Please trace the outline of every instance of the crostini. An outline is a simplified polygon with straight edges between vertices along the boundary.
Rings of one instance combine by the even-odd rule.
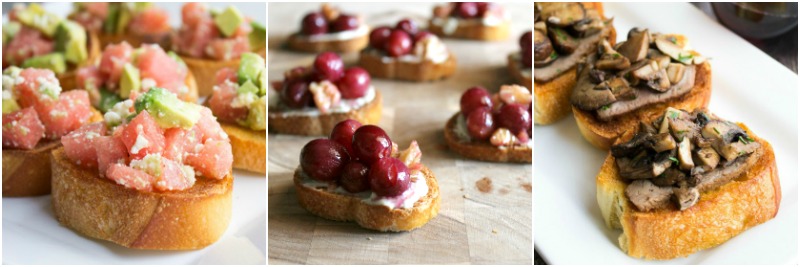
[[[533,4],[535,9],[535,21],[533,34],[534,44],[534,114],[534,123],[542,125],[554,123],[570,114],[571,110],[570,97],[577,80],[577,66],[581,60],[595,51],[602,40],[606,40],[613,46],[616,40],[616,32],[610,19],[605,19],[603,14],[602,3],[544,3],[538,2]]]
[[[233,177],[231,173],[233,158],[229,139],[209,109],[200,105],[181,101],[169,90],[155,87],[140,96],[135,100],[126,100],[116,104],[104,117],[105,121],[84,126],[62,138],[63,148],[52,151],[52,202],[56,217],[61,224],[89,237],[105,240],[130,248],[160,250],[183,250],[203,248],[216,241],[224,232],[231,218]]]
[[[644,121],[649,121],[662,114],[667,107],[691,110],[707,107],[711,96],[711,67],[706,58],[689,48],[687,37],[677,34],[652,34],[646,29],[633,28],[628,34],[628,40],[613,46],[603,39],[596,53],[589,55],[578,71],[578,77],[570,99],[574,116],[582,135],[589,143],[601,149],[608,149],[622,133]]]
[[[511,74],[517,81],[519,83],[525,86],[530,90],[532,90],[532,41],[532,31],[527,31],[519,39],[520,50],[521,51],[509,54],[508,59],[508,69]]]
[[[297,51],[319,53],[327,51],[343,53],[354,52],[359,51],[368,45],[370,29],[359,16],[345,13],[326,3],[321,6],[320,12],[312,12],[305,15],[301,22],[300,31],[290,36],[288,40],[288,45],[289,49]]]
[[[468,89],[462,96],[460,100],[461,111],[449,119],[444,130],[444,138],[449,148],[455,152],[465,157],[482,161],[528,163],[532,163],[532,147],[531,108],[532,96],[530,90],[518,85],[503,85],[497,94],[491,95],[485,88],[478,86]]]
[[[328,219],[342,221],[354,221],[363,228],[381,231],[409,231],[424,225],[438,214],[441,198],[436,177],[421,161],[422,154],[416,141],[412,141],[407,150],[399,151],[396,145],[380,127],[373,125],[362,125],[354,120],[346,120],[336,125],[329,138],[312,140],[304,146],[300,154],[300,164],[294,173],[294,184],[300,205],[313,214]]]
[[[692,112],[669,108],[661,117],[630,128],[611,149],[596,178],[598,202],[606,225],[610,228],[623,229],[619,239],[619,247],[631,257],[653,260],[664,260],[687,256],[698,251],[717,246],[750,228],[765,222],[776,216],[780,205],[781,193],[774,152],[768,141],[759,138],[743,124],[724,120],[701,108]]]
[[[382,109],[382,98],[380,92],[372,85],[370,74],[364,69],[357,67],[345,68],[341,59],[337,54],[330,52],[325,52],[318,55],[315,59],[312,67],[298,67],[285,72],[283,81],[273,83],[272,88],[269,92],[269,104],[268,123],[270,131],[278,133],[301,135],[325,135],[330,132],[337,123],[349,119],[353,119],[364,124],[375,124],[380,120]]]
[[[267,100],[266,63],[262,57],[253,53],[243,53],[237,70],[226,68],[220,70],[216,75],[217,83],[212,94],[208,100],[208,105],[220,122],[223,129],[228,135],[231,141],[234,159],[233,166],[235,168],[266,174],[266,124]]]
[[[170,48],[169,42],[172,29],[169,23],[169,14],[164,10],[148,2],[121,3],[115,2],[80,2],[74,4],[74,9],[68,18],[80,24],[89,31],[96,33],[100,41],[101,47],[122,42],[126,42],[136,47],[145,44],[157,44],[166,49]]]
[[[100,113],[91,108],[88,94],[83,90],[62,91],[55,74],[49,69],[22,69],[11,66],[3,72],[2,102],[3,144],[2,148],[3,197],[15,197],[45,195],[50,193],[51,183],[50,152],[62,146],[59,139],[76,129],[91,122],[102,120]]]
[[[438,36],[447,37],[488,41],[493,41],[504,40],[508,38],[510,30],[510,17],[503,7],[499,3],[483,2],[461,2],[457,3],[449,3],[436,6],[433,11],[433,16],[429,21],[429,30]]]
[[[403,19],[393,28],[385,26],[375,28],[370,34],[368,47],[360,52],[358,64],[368,71],[373,76],[379,78],[419,81],[430,81],[442,79],[451,76],[456,70],[456,58],[447,48],[443,42],[435,35],[429,32],[418,28],[415,22],[409,19]]]
[[[3,69],[13,66],[28,68],[49,69],[57,75],[60,87],[65,91],[76,88],[75,80],[76,70],[97,60],[100,54],[101,46],[96,34],[85,29],[78,23],[60,18],[54,14],[48,12],[38,4],[29,4],[28,6],[16,5],[9,13],[9,21],[3,25]]]
[[[180,57],[172,52],[165,52],[160,46],[153,44],[146,44],[134,49],[131,45],[124,41],[120,43],[106,46],[97,64],[84,67],[77,70],[76,81],[77,87],[88,91],[92,105],[102,112],[108,111],[116,104],[127,99],[135,100],[139,96],[152,88],[158,87],[166,89],[175,94],[183,101],[194,102],[198,99],[197,85],[194,77]]]
[[[215,84],[215,75],[221,68],[237,68],[242,53],[255,52],[264,56],[266,52],[266,32],[264,27],[251,19],[243,16],[236,7],[230,6],[221,11],[211,11],[202,3],[186,3],[182,9],[182,24],[179,30],[173,34],[171,41],[173,51],[178,53],[196,78],[200,96],[207,96],[211,94]]]

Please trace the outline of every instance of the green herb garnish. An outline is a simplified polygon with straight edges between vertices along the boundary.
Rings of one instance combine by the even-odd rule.
[[[714,128],[713,126],[713,130],[718,134],[720,134],[720,133],[715,126]]]
[[[669,159],[677,164],[679,164],[679,162],[677,158],[673,157],[669,157]]]
[[[678,57],[678,61],[685,62],[685,61],[693,59],[694,55],[686,53],[688,54],[685,56],[681,53],[679,53]]]
[[[671,119],[675,119],[677,118],[679,114],[677,112],[671,111],[673,112],[670,112],[669,116]]]
[[[559,56],[558,55],[554,50],[549,57],[551,58],[549,59],[555,59]]]
[[[601,110],[607,110],[611,107],[609,105],[605,105],[601,107]]]

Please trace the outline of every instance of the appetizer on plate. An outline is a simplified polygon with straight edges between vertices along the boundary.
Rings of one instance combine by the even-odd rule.
[[[633,28],[628,34],[628,40],[613,46],[603,39],[596,53],[589,55],[578,71],[578,78],[570,99],[574,116],[582,134],[589,143],[601,149],[608,149],[625,130],[630,129],[643,121],[649,121],[662,114],[667,107],[690,110],[707,107],[711,94],[711,67],[706,58],[689,48],[687,37],[677,34],[652,34],[646,29]]]
[[[776,216],[780,205],[781,193],[774,152],[768,141],[759,138],[743,124],[724,120],[701,108],[691,112],[670,108],[658,118],[630,128],[611,149],[597,176],[597,198],[606,226],[623,230],[619,238],[619,247],[631,257],[659,260],[685,257],[698,251],[719,245],[748,229],[765,222]]]
[[[93,121],[101,120],[99,113],[90,107],[88,94],[83,90],[62,91],[55,74],[51,70],[30,68],[22,69],[11,66],[3,72],[2,102],[3,142],[2,151],[3,171],[3,197],[14,196],[32,196],[49,194],[51,185],[50,151],[61,146],[59,139],[76,129]]]
[[[90,64],[96,60],[100,53],[100,44],[95,34],[87,31],[78,23],[60,18],[53,14],[46,11],[39,4],[31,4],[26,7],[21,5],[16,5],[9,13],[9,21],[3,25],[3,69],[13,66],[28,68],[49,69],[56,74],[61,88],[66,91],[76,89],[75,80],[76,68]]]
[[[365,47],[369,41],[369,28],[359,16],[345,13],[328,4],[322,4],[320,12],[312,12],[305,15],[302,20],[299,32],[291,35],[288,40],[288,47],[292,50],[318,53],[328,51],[344,53],[359,51]]]
[[[514,78],[521,84],[522,84],[531,91],[532,85],[532,31],[527,31],[519,38],[520,52],[511,53],[508,57],[508,68]]]
[[[553,123],[567,116],[571,111],[570,98],[577,79],[577,66],[584,57],[594,52],[601,41],[605,39],[612,45],[616,42],[616,32],[610,20],[603,17],[602,3],[538,3],[533,4],[535,8],[534,41],[534,100],[535,104],[534,123],[543,125]]]
[[[312,67],[297,67],[284,73],[283,81],[275,82],[269,92],[269,108],[268,119],[270,131],[280,133],[302,135],[325,135],[330,132],[337,123],[351,118],[363,124],[374,124],[380,120],[382,109],[382,98],[380,93],[371,83],[370,74],[362,68],[356,67],[345,68],[344,64],[339,56],[331,52],[325,52],[318,55],[315,59]]]
[[[379,78],[395,79],[415,81],[428,81],[437,80],[451,76],[456,70],[456,58],[447,48],[443,42],[435,35],[421,29],[410,19],[403,19],[393,28],[385,26],[375,28],[370,34],[368,47],[360,52],[358,64],[367,70],[372,75]]]
[[[130,248],[162,250],[182,250],[203,248],[216,241],[224,232],[231,218],[233,178],[231,172],[233,160],[230,141],[208,108],[179,100],[172,92],[162,88],[152,88],[135,100],[126,100],[117,104],[104,115],[105,121],[84,126],[61,139],[64,147],[52,151],[52,202],[56,217],[61,224],[89,237],[105,240]]]
[[[531,108],[532,96],[530,90],[518,85],[503,85],[497,94],[491,95],[485,88],[478,86],[468,89],[462,96],[460,102],[461,110],[447,121],[444,132],[445,141],[450,149],[465,157],[483,161],[527,163],[532,163],[532,139]]]
[[[312,140],[304,146],[300,154],[300,166],[295,170],[294,183],[300,205],[313,214],[328,219],[340,221],[354,221],[364,228],[380,231],[409,231],[422,226],[438,214],[441,199],[437,180],[431,170],[421,163],[422,154],[416,141],[412,141],[407,150],[399,151],[397,146],[380,127],[373,125],[362,125],[354,120],[346,120],[336,125],[329,138]]]
[[[159,45],[147,44],[135,49],[125,41],[118,44],[111,44],[105,47],[99,62],[95,65],[86,66],[78,70],[76,77],[77,88],[82,88],[89,92],[92,105],[104,113],[110,110],[114,105],[127,99],[135,99],[152,88],[161,87],[177,95],[182,101],[193,102],[197,101],[197,85],[194,77],[182,60],[173,52],[165,52]]]
[[[243,53],[240,62],[240,66],[236,70],[228,68],[221,69],[216,76],[217,83],[212,94],[208,100],[208,105],[220,122],[221,127],[228,135],[231,141],[234,161],[232,167],[266,174],[266,123],[267,101],[266,90],[267,86],[266,77],[266,63],[262,57],[253,53]]]
[[[169,14],[164,10],[148,2],[123,3],[93,2],[79,2],[74,4],[74,9],[68,18],[79,23],[88,30],[97,34],[100,41],[101,47],[112,44],[127,42],[133,46],[139,46],[146,43],[155,43],[164,48],[169,48],[169,37],[172,30],[169,21]]]
[[[491,41],[504,40],[508,38],[510,29],[510,19],[507,13],[502,6],[496,3],[486,2],[461,2],[457,3],[449,3],[437,6],[433,9],[433,16],[429,22],[429,30],[438,36],[487,41]]]
[[[172,47],[181,57],[196,78],[200,96],[207,96],[211,94],[215,81],[215,75],[221,68],[238,68],[240,55],[247,52],[254,52],[264,55],[266,54],[266,31],[264,27],[242,15],[236,7],[231,6],[221,11],[210,11],[203,3],[186,3],[182,9],[182,24],[179,30],[172,35]]]

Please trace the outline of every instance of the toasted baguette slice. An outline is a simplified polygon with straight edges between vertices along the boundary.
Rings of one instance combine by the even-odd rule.
[[[334,193],[321,189],[310,188],[303,185],[302,170],[298,167],[294,175],[295,189],[301,206],[313,214],[327,219],[339,221],[353,221],[365,228],[384,232],[389,231],[396,232],[413,230],[424,225],[438,214],[441,198],[437,180],[431,170],[424,166],[421,170],[429,188],[427,195],[419,199],[411,209],[391,209],[385,206],[371,205],[362,202],[361,198]]]
[[[414,81],[430,81],[442,79],[450,76],[455,72],[456,66],[456,57],[451,53],[446,61],[440,63],[436,63],[429,60],[424,60],[420,62],[410,62],[398,60],[392,60],[388,62],[383,62],[383,57],[367,50],[363,50],[360,54],[358,64],[370,73],[371,76],[377,78],[394,79]]]
[[[285,134],[315,136],[324,136],[329,135],[336,124],[347,119],[352,119],[360,122],[364,125],[371,124],[377,124],[381,118],[382,110],[382,98],[380,91],[376,90],[375,98],[370,102],[359,108],[351,110],[345,113],[335,113],[308,115],[288,115],[279,111],[268,111],[268,129],[273,132]]]
[[[233,168],[246,170],[259,173],[266,174],[266,131],[256,131],[234,124],[220,122],[222,128],[228,135],[231,141],[233,159]]]
[[[665,110],[669,107],[685,110],[693,110],[707,107],[711,96],[711,66],[708,62],[698,65],[694,87],[687,93],[681,96],[665,102],[651,104],[621,115],[614,118],[613,120],[605,122],[598,119],[594,111],[585,111],[572,106],[574,116],[581,133],[586,140],[594,146],[607,151],[613,143],[627,130],[636,127],[640,121],[651,121],[657,117],[663,115]]]
[[[351,39],[337,40],[326,40],[312,41],[302,37],[300,34],[294,34],[290,36],[287,42],[289,49],[297,51],[306,52],[319,53],[327,51],[346,53],[359,51],[367,46],[369,39],[369,30],[366,34]]]
[[[428,31],[438,36],[454,38],[468,39],[486,41],[499,41],[507,39],[510,34],[510,21],[504,21],[497,25],[487,25],[471,23],[467,24],[463,23],[458,23],[457,27],[452,32],[448,33],[445,31],[443,25],[438,25],[434,23],[434,19],[430,19],[428,25]]]
[[[37,196],[50,194],[51,190],[51,165],[50,167],[51,152],[56,149],[62,147],[60,139],[48,141],[42,140],[33,150],[26,150],[6,148],[2,149],[2,160],[3,186],[2,197],[20,197]],[[91,123],[103,120],[103,116],[99,111],[92,109],[93,114],[89,121]]]
[[[487,142],[463,142],[454,131],[459,114],[457,113],[447,121],[444,131],[444,138],[449,148],[459,154],[467,158],[484,161],[499,162],[532,163],[532,149],[529,147],[517,147],[501,149]]]
[[[609,228],[622,229],[622,233],[619,238],[619,247],[631,257],[653,260],[664,260],[680,257],[684,257],[701,250],[717,246],[750,228],[765,222],[776,216],[781,202],[781,192],[774,152],[770,144],[754,135],[746,126],[740,123],[740,127],[747,131],[748,135],[761,144],[760,152],[750,156],[755,158],[751,168],[718,189],[700,194],[700,199],[696,204],[688,209],[681,211],[674,207],[655,211],[645,212],[638,211],[625,194],[626,183],[620,178],[615,160],[609,153],[596,178],[597,188],[597,198],[605,223]],[[624,138],[628,141],[635,131],[630,131]]]
[[[519,53],[520,52],[514,53],[508,55],[508,69],[511,74],[520,84],[524,85],[527,89],[532,90],[532,77],[523,75],[523,71],[522,62],[521,63],[518,57]],[[532,76],[532,69],[530,74]]]
[[[533,115],[535,124],[544,125],[555,123],[570,114],[571,110],[570,96],[577,81],[577,67],[573,67],[554,79],[548,82],[534,82],[534,113]],[[604,19],[602,3],[596,2],[581,2],[585,8],[596,9]],[[613,46],[616,42],[616,29],[612,26],[606,39]]]
[[[96,33],[89,32],[87,31],[88,40],[87,41],[87,48],[88,56],[87,60],[80,65],[74,65],[67,71],[63,73],[56,75],[59,81],[59,84],[64,91],[69,90],[77,89],[81,89],[84,87],[77,84],[77,70],[82,67],[94,64],[98,62],[101,55],[101,50],[102,48],[101,43]]]
[[[96,169],[81,168],[70,161],[62,147],[52,152],[53,179],[52,184],[52,203],[56,218],[61,224],[89,237],[110,241],[128,248],[160,250],[186,250],[203,248],[215,242],[225,231],[231,219],[233,178],[230,174],[222,180],[198,178],[194,186],[184,191],[168,192],[143,192],[123,187],[110,180],[99,177]]]
[[[189,70],[195,76],[199,96],[210,96],[216,83],[215,79],[217,71],[223,68],[231,68],[235,70],[239,67],[239,63],[240,59],[238,58],[230,60],[216,60],[201,58],[197,58],[181,55],[180,54],[181,59],[185,62]],[[265,49],[260,51],[254,52],[265,58],[266,51]]]

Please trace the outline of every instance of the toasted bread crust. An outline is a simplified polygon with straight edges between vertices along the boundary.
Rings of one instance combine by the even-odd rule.
[[[289,37],[287,42],[288,48],[292,50],[304,52],[319,53],[327,51],[346,53],[359,51],[367,46],[369,42],[369,30],[366,34],[351,39],[341,40],[310,41],[298,34],[299,33],[293,34]]]
[[[664,260],[680,257],[684,257],[701,250],[717,246],[746,230],[767,221],[776,216],[780,205],[781,192],[774,152],[770,144],[754,135],[745,125],[739,124],[753,138],[762,145],[761,152],[752,167],[730,182],[715,190],[703,193],[697,204],[683,211],[672,208],[648,212],[638,211],[625,194],[626,183],[619,176],[615,160],[609,153],[596,178],[597,186],[597,199],[607,227],[624,230],[619,238],[619,244],[622,250],[632,257],[653,260]],[[633,131],[625,134],[624,139],[630,139]]]
[[[450,34],[446,34],[442,26],[433,23],[434,19],[430,19],[428,25],[428,31],[439,36],[453,38],[471,39],[485,41],[499,41],[507,39],[510,34],[510,21],[507,20],[498,25],[468,24],[459,23],[454,31]]]
[[[527,77],[522,74],[522,62],[514,58],[514,53],[508,55],[508,66],[507,64],[508,69],[511,74],[519,83],[523,85],[530,90],[532,90],[532,77]]]
[[[376,88],[375,97],[372,101],[361,107],[345,113],[334,113],[314,115],[295,115],[287,116],[278,111],[268,111],[268,129],[272,132],[285,134],[315,136],[324,136],[329,135],[335,125],[340,122],[349,119],[353,119],[358,121],[365,125],[368,124],[377,124],[380,119],[382,111],[382,96]]]
[[[246,170],[259,173],[266,174],[266,131],[257,131],[245,128],[241,126],[233,124],[221,122],[220,124],[222,128],[228,135],[231,141],[233,158],[233,168]]]
[[[662,115],[668,106],[678,109],[691,110],[707,107],[711,96],[711,67],[708,63],[704,63],[698,66],[694,87],[687,93],[681,96],[665,102],[651,104],[621,115],[607,122],[599,120],[593,111],[585,111],[573,106],[572,111],[578,126],[584,138],[595,147],[606,150],[627,130],[637,126],[640,121],[651,121],[655,118]]]
[[[213,88],[216,84],[215,80],[217,71],[223,68],[228,68],[237,69],[239,66],[239,58],[231,60],[217,60],[201,58],[196,58],[183,55],[180,55],[181,59],[185,62],[188,68],[195,78],[198,90],[198,96],[208,96],[212,94]],[[265,58],[266,49],[255,52]]]
[[[446,124],[444,131],[444,138],[449,148],[459,154],[467,158],[484,161],[497,162],[532,163],[532,148],[501,149],[487,142],[462,142],[456,134],[454,130],[457,118],[459,114],[457,112]]]
[[[53,183],[52,203],[56,217],[61,224],[89,237],[110,241],[128,248],[160,250],[186,250],[203,248],[216,241],[226,231],[231,215],[233,178],[230,174],[222,180],[199,178],[194,186],[184,191],[170,192],[142,192],[126,188],[112,181],[98,177],[96,169],[87,169],[79,167],[71,162],[60,148],[52,152]]]
[[[439,63],[435,63],[429,60],[424,60],[420,62],[409,62],[397,60],[393,60],[390,62],[383,62],[382,56],[376,55],[368,50],[363,50],[359,56],[358,64],[370,73],[372,77],[377,78],[394,79],[414,81],[431,81],[446,78],[452,75],[455,71],[457,65],[455,56],[451,53],[446,61]]]
[[[324,218],[339,221],[353,221],[365,228],[379,231],[390,232],[409,231],[424,225],[438,214],[441,198],[437,180],[431,170],[424,166],[421,170],[429,187],[428,194],[417,201],[412,209],[390,209],[384,206],[370,205],[362,202],[360,198],[333,193],[322,190],[309,188],[303,185],[300,167],[295,171],[294,184],[300,205],[311,213]]]
[[[96,33],[88,32],[87,30],[88,41],[87,46],[88,57],[86,61],[80,65],[75,66],[63,73],[55,75],[59,81],[59,84],[64,91],[76,89],[79,89],[77,82],[77,70],[82,67],[94,64],[98,60],[101,55],[101,50],[102,48],[101,43]]]

